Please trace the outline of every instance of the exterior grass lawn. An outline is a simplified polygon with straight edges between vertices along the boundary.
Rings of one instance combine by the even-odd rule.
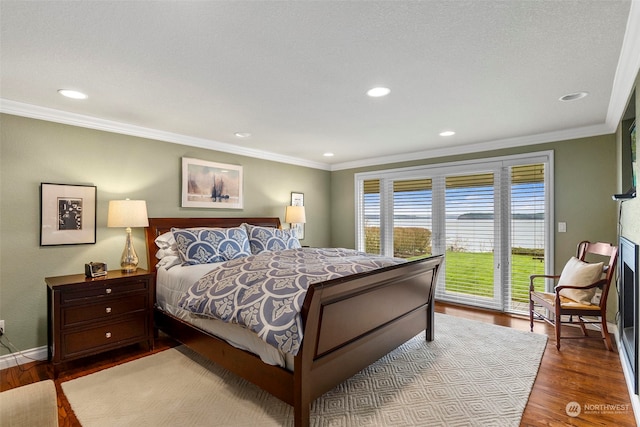
[[[445,287],[447,292],[459,292],[465,294],[492,298],[494,294],[494,267],[493,252],[461,252],[447,251],[445,267],[446,282]],[[536,257],[529,255],[517,255],[512,255],[511,286],[512,300],[519,302],[528,302],[529,278],[530,274],[544,274],[544,261]],[[536,285],[536,290],[544,291],[544,281],[540,280]]]

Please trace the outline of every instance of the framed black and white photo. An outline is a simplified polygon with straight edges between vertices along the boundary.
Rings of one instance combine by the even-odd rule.
[[[41,199],[41,218],[40,241],[41,246],[59,245],[96,244],[96,186],[42,183],[40,191]]]
[[[218,163],[189,158],[182,158],[182,207],[216,208],[243,209],[243,171],[242,166]]]

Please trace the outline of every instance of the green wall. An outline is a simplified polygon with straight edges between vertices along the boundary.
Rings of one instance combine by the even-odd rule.
[[[46,345],[46,296],[45,277],[84,272],[84,264],[91,261],[103,261],[112,269],[117,269],[125,240],[124,229],[106,228],[108,200],[128,198],[146,200],[149,217],[256,216],[278,216],[283,222],[285,206],[289,204],[291,191],[304,192],[307,221],[303,245],[329,246],[329,210],[330,172],[175,144],[4,114],[0,116],[0,318],[6,321],[7,337],[22,351]],[[97,243],[90,245],[56,246],[39,247],[40,211],[39,187],[41,182],[97,185]],[[188,157],[243,166],[244,178],[244,210],[180,208],[181,157]],[[134,243],[143,267],[147,265],[143,229],[134,229]]]

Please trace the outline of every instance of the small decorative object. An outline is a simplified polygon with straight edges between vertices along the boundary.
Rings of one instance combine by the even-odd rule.
[[[182,207],[220,208],[243,209],[243,171],[242,166],[218,163],[189,158],[182,158]]]
[[[45,183],[41,183],[41,217],[40,246],[78,244],[96,244],[96,186]]]
[[[287,206],[285,212],[285,222],[290,223],[290,228],[294,231],[294,235],[300,240],[304,239],[304,225],[306,222],[306,217],[304,205],[304,193],[291,192],[291,206]]]
[[[107,264],[100,262],[91,262],[85,265],[85,273],[86,277],[90,277],[93,278],[107,275]]]
[[[146,204],[145,200],[113,200],[109,202],[108,218],[107,227],[126,227],[126,240],[121,259],[121,265],[122,271],[129,273],[136,271],[139,260],[133,246],[131,231],[131,227],[145,227],[149,226]]]

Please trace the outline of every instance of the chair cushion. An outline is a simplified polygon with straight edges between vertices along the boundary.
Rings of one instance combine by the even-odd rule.
[[[588,304],[584,304],[565,297],[564,298],[561,294],[560,299],[561,308],[587,310],[592,310],[596,313],[599,309],[599,307],[590,303]],[[534,302],[544,304],[548,307],[555,307],[555,293],[539,292],[536,291],[531,293],[531,298]]]
[[[557,286],[566,285],[586,287],[596,282],[602,277],[603,271],[603,262],[593,263],[588,263],[580,260],[573,256],[565,266],[558,281]],[[585,305],[590,305],[591,301],[595,294],[596,287],[588,289],[561,289],[560,295]]]

